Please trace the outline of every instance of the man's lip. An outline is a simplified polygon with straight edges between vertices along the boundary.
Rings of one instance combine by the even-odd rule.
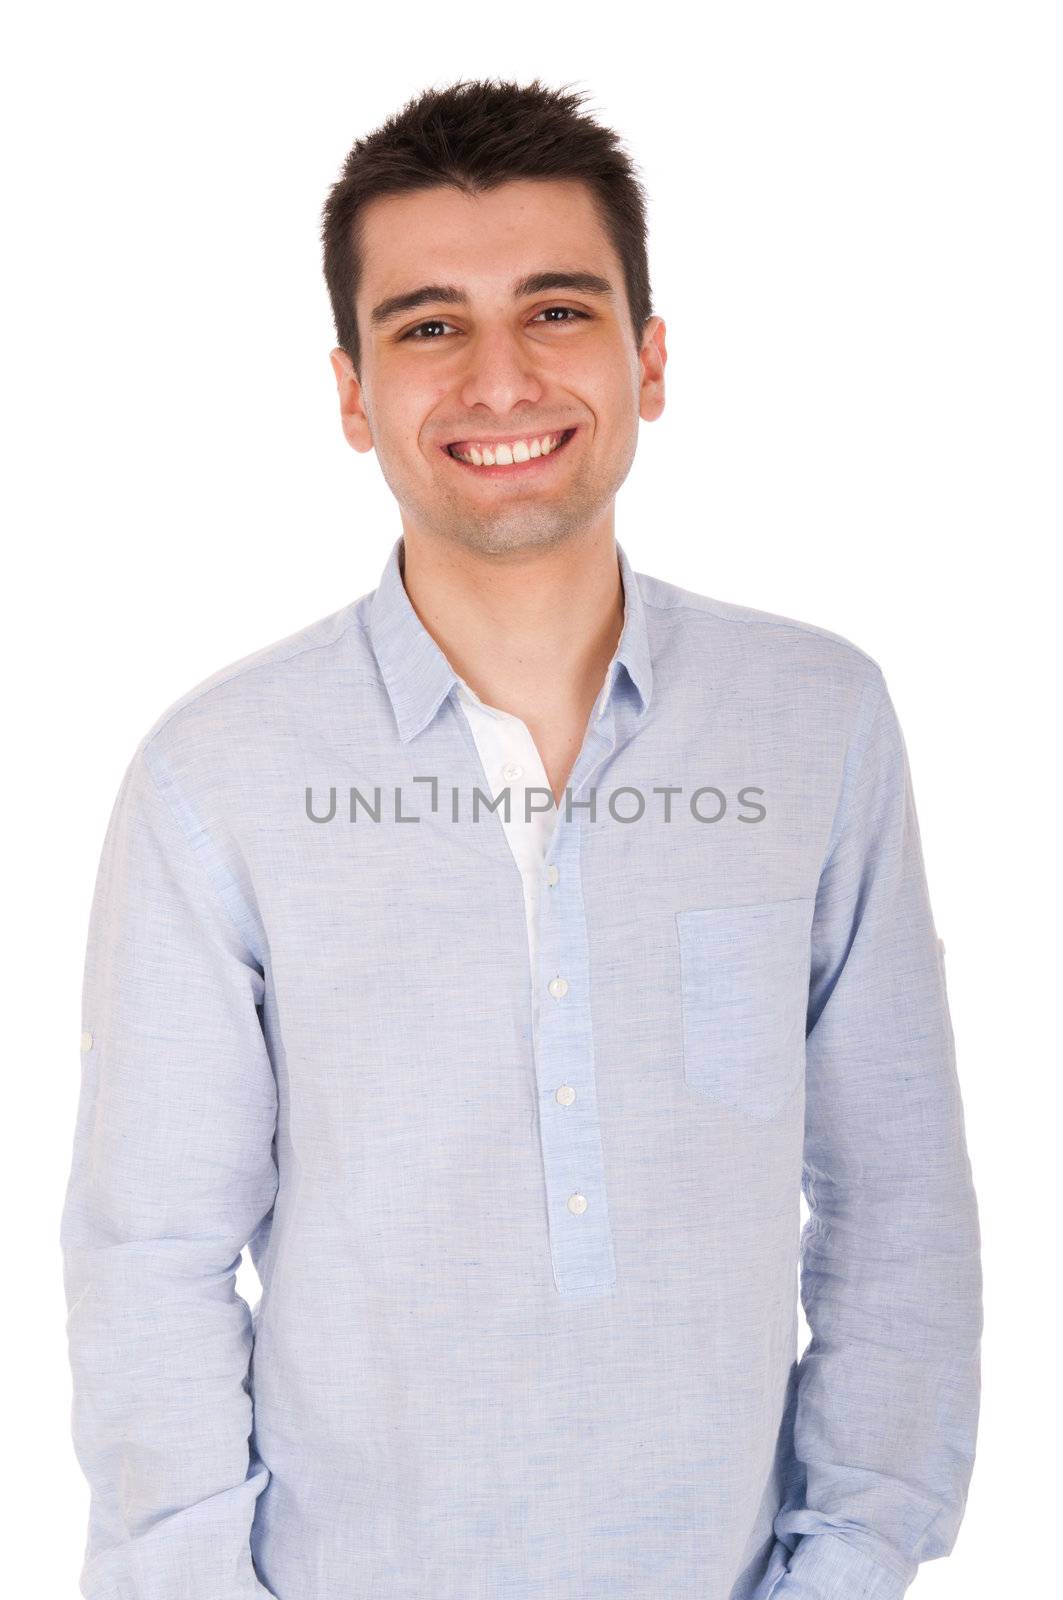
[[[467,449],[471,444],[484,445],[493,448],[499,444],[513,445],[517,441],[529,441],[557,435],[559,440],[565,436],[574,434],[577,430],[576,426],[550,429],[519,433],[510,436],[490,437],[474,434],[462,439],[451,440],[440,447],[447,453],[454,449]]]

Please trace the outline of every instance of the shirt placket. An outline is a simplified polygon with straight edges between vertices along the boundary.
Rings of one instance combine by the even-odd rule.
[[[582,848],[591,816],[583,791],[615,744],[614,712],[608,702],[594,719],[570,782],[571,810],[564,798],[543,867],[537,974],[540,1004],[534,1051],[551,1260],[557,1291],[568,1298],[597,1298],[615,1290],[616,1273],[599,1114],[591,1002],[589,946],[582,880]]]

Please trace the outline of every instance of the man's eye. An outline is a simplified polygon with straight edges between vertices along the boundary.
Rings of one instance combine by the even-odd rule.
[[[559,311],[566,313],[567,317],[585,320],[589,320],[589,314],[569,307],[561,306],[553,306],[544,309],[541,313],[537,314],[537,318],[552,312]]]
[[[422,330],[426,328],[450,326],[442,319],[431,319],[409,330],[400,337],[403,339],[410,339],[421,334]]]
[[[431,342],[437,336],[424,333],[425,329],[440,328],[454,326],[441,319],[430,319],[409,330],[400,337],[400,341],[412,339]],[[557,312],[564,313],[565,321],[572,319],[589,320],[590,314],[570,307],[562,306],[545,307],[533,320],[549,316],[563,325],[560,319],[554,319],[551,314]]]

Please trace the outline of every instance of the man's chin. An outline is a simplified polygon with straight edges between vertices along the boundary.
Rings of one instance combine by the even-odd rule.
[[[533,507],[515,508],[487,516],[467,516],[447,520],[445,525],[440,524],[440,533],[466,548],[485,555],[510,553],[520,550],[542,549],[562,543],[576,533],[579,525],[573,518],[558,514],[557,508],[546,514],[542,508]]]

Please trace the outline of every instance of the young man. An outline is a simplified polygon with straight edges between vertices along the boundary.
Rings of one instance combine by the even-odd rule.
[[[354,148],[325,208],[325,268],[339,336],[332,358],[348,442],[377,454],[403,526],[373,592],[191,689],[145,734],[125,774],[103,848],[85,972],[81,1103],[62,1227],[78,1454],[93,1494],[81,1591],[92,1600],[663,1600],[898,1600],[919,1565],[953,1548],[972,1470],[979,1399],[980,1241],[947,1000],[902,735],[878,663],[838,635],[637,574],[614,536],[614,500],[633,460],[639,423],[663,411],[664,323],[651,312],[641,188],[615,137],[539,82],[461,84],[426,94]],[[247,1244],[264,1287],[253,1316],[233,1285]],[[798,1261],[812,1341],[797,1359]]]

